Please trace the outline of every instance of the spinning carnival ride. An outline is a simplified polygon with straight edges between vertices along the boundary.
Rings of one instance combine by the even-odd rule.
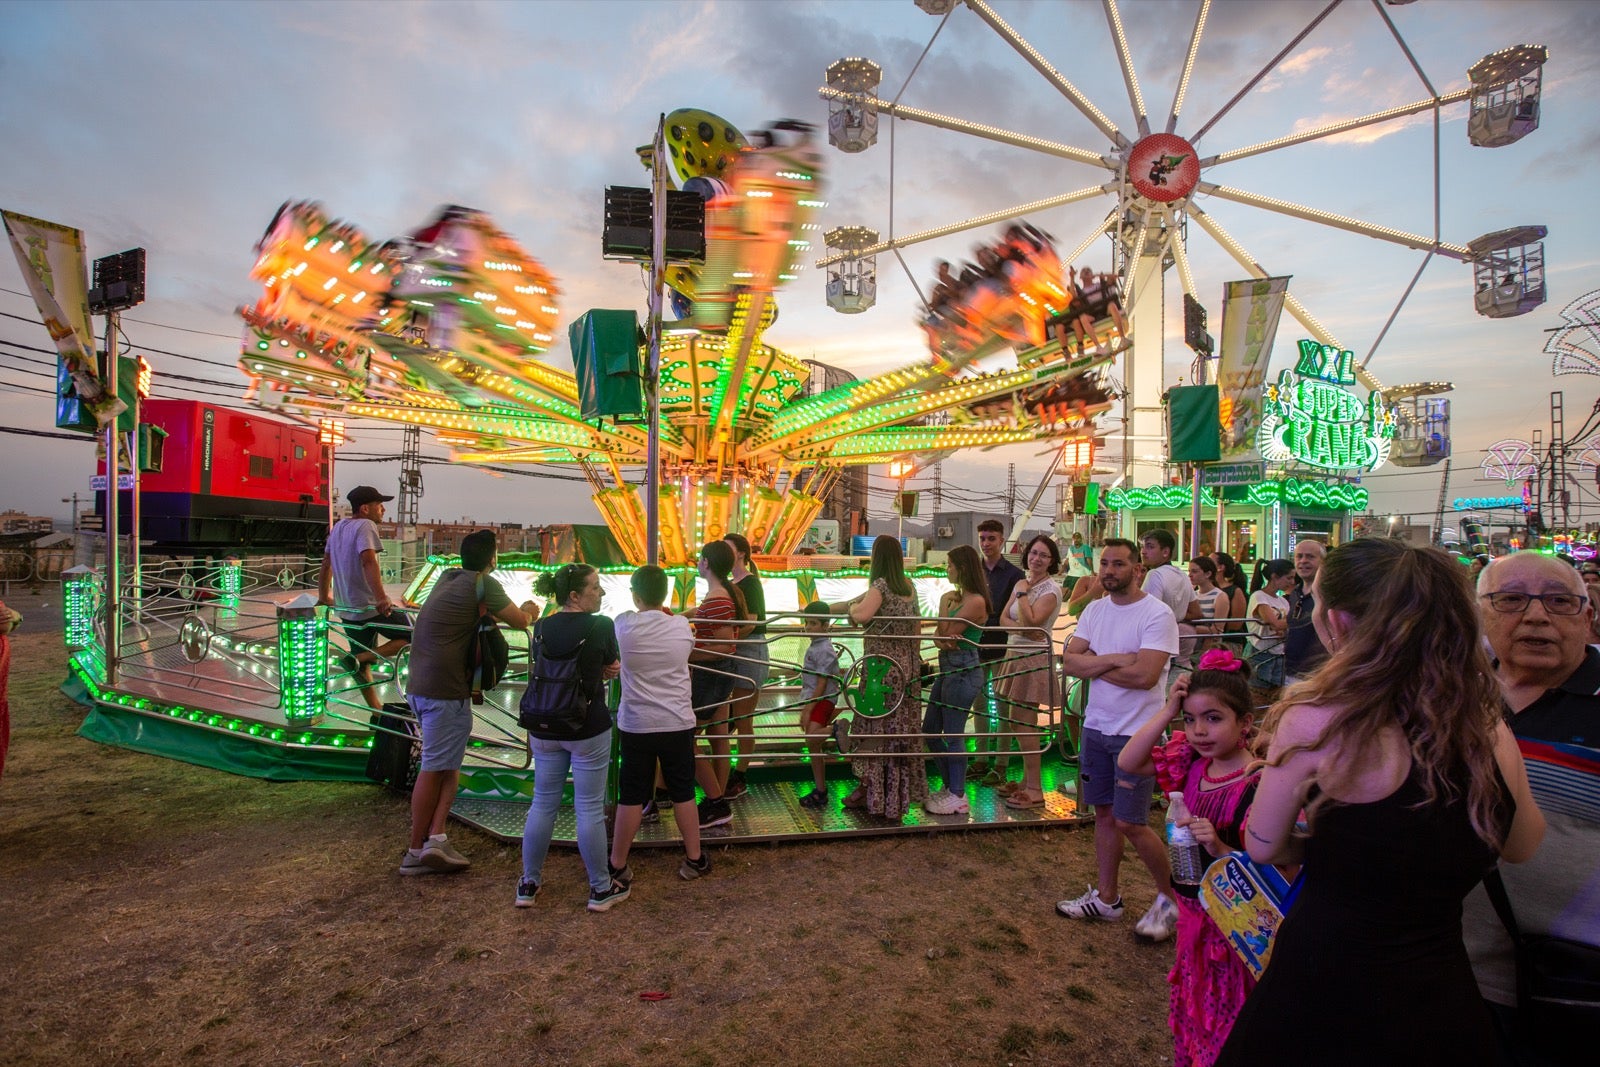
[[[667,273],[682,319],[670,325],[659,357],[661,484],[642,488],[623,473],[646,462],[646,426],[584,418],[578,378],[543,359],[554,339],[559,289],[552,275],[480,212],[451,206],[416,234],[380,244],[308,203],[286,203],[262,239],[253,275],[266,287],[258,304],[240,311],[249,328],[240,360],[256,404],[312,419],[348,415],[428,427],[461,463],[576,463],[585,472],[602,515],[632,562],[647,558],[644,492],[659,492],[661,563],[685,565],[704,542],[742,530],[758,553],[787,554],[797,547],[843,467],[1085,432],[1090,419],[1109,404],[1052,404],[1070,379],[1107,361],[1103,355],[1065,355],[1036,329],[1026,360],[1003,372],[958,375],[950,364],[934,360],[802,397],[810,367],[761,340],[776,314],[775,289],[796,277],[820,201],[820,160],[806,125],[784,121],[748,140],[726,121],[704,112],[679,110],[665,120],[675,183],[707,200],[705,265],[676,265]]]
[[[934,43],[933,38],[893,99],[879,98],[880,68],[865,57],[844,58],[829,66],[821,96],[830,103],[829,141],[845,152],[861,152],[876,142],[882,115],[1035,152],[1100,173],[1082,188],[984,214],[980,217],[880,241],[874,230],[852,225],[829,233],[830,253],[817,264],[830,271],[829,303],[842,312],[864,311],[877,290],[875,255],[954,234],[1101,198],[1111,201],[1103,217],[1064,260],[1076,263],[1102,234],[1109,236],[1133,343],[1116,371],[1125,385],[1122,476],[1129,486],[1165,486],[1163,396],[1164,275],[1175,266],[1185,294],[1197,295],[1186,246],[1190,221],[1217,243],[1249,277],[1266,278],[1270,272],[1199,202],[1205,198],[1256,208],[1425,252],[1423,260],[1356,374],[1375,393],[1384,387],[1365,367],[1430,261],[1437,255],[1473,265],[1476,311],[1492,318],[1527,313],[1545,300],[1541,226],[1514,227],[1460,245],[1443,240],[1438,232],[1441,111],[1467,103],[1470,143],[1484,147],[1508,146],[1538,127],[1542,65],[1548,52],[1541,46],[1519,45],[1486,57],[1469,70],[1469,87],[1441,93],[1423,72],[1382,3],[1372,6],[1427,93],[1413,103],[1302,130],[1256,144],[1207,153],[1197,147],[1217,123],[1254,90],[1340,5],[1330,2],[1216,113],[1202,124],[1184,123],[1182,111],[1212,2],[1200,0],[1171,106],[1164,117],[1147,109],[1116,0],[1101,0],[1131,109],[1132,127],[1119,127],[984,0],[915,0],[921,10],[940,17],[934,40],[964,5],[1016,52],[1092,124],[1101,143],[1084,148],[917,108],[901,102]],[[1434,234],[1420,235],[1227,186],[1211,179],[1216,169],[1228,163],[1432,111],[1434,120]],[[1418,400],[1446,383],[1427,383],[1427,389],[1404,388],[1394,459],[1411,467],[1436,463],[1448,456],[1448,406],[1442,399]],[[1290,292],[1284,305],[1308,336],[1336,350],[1343,346]]]

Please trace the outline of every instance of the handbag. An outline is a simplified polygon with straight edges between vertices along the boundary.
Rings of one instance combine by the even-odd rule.
[[[476,582],[479,616],[477,627],[468,647],[468,669],[472,702],[479,705],[484,702],[484,693],[499,684],[508,670],[510,653],[508,642],[495,619],[488,614],[485,602],[486,594],[483,575],[479,573]]]
[[[1484,877],[1484,887],[1513,944],[1516,972],[1517,1036],[1532,1048],[1550,1055],[1565,1055],[1591,1041],[1600,1026],[1600,948],[1552,936],[1521,933],[1498,867]]]

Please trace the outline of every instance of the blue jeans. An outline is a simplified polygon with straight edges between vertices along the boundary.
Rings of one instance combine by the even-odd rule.
[[[936,754],[933,762],[946,790],[960,795],[964,790],[967,759],[964,734],[969,712],[984,683],[984,671],[980,668],[976,649],[940,650],[938,661],[939,675],[935,678],[925,712],[922,729],[924,733],[957,735],[949,738],[930,737],[927,741],[927,749]]]
[[[591,889],[604,892],[611,884],[604,814],[604,804],[611,750],[611,733],[609,729],[594,737],[575,741],[554,741],[530,738],[529,743],[534,762],[534,794],[525,825],[522,844],[523,877],[541,884],[543,867],[570,768],[573,777],[577,840]]]

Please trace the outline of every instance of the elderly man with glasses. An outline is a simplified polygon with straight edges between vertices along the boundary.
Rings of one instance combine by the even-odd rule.
[[[1588,645],[1595,610],[1581,577],[1567,562],[1531,551],[1495,559],[1479,576],[1478,591],[1484,631],[1495,659],[1507,718],[1523,752],[1534,797],[1546,817],[1548,829],[1540,851],[1526,864],[1504,867],[1499,873],[1514,920],[1523,935],[1552,936],[1600,950],[1600,909],[1593,904],[1600,881],[1600,719],[1600,651]],[[1523,1065],[1563,1062],[1557,1050],[1578,1048],[1571,1041],[1594,1036],[1578,1015],[1566,1024],[1546,1021],[1534,1027],[1517,1004],[1517,970],[1509,934],[1481,888],[1468,898],[1463,931],[1482,993],[1493,1009],[1504,1040],[1507,1062]]]

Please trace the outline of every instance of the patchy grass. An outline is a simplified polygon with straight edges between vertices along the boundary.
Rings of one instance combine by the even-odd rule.
[[[586,913],[583,869],[575,852],[553,850],[536,907],[512,908],[519,850],[456,826],[451,839],[474,863],[460,876],[403,879],[395,873],[408,817],[404,799],[362,784],[262,782],[89,743],[73,736],[83,712],[55,690],[66,669],[58,636],[28,633],[14,639],[11,749],[0,787],[0,988],[13,993],[0,1017],[0,1062],[39,1065],[251,1064],[602,1063],[610,1067],[845,1062],[862,1067],[1010,1062],[1145,1067],[1171,1056],[1165,1025],[1170,950],[1137,946],[1125,926],[1071,923],[1054,915],[1053,900],[1094,876],[1089,832],[942,833],[885,840],[716,848],[712,877],[684,884],[670,851],[635,853],[633,898],[602,916]],[[1131,851],[1122,871],[1127,895],[1142,906],[1154,894]]]

